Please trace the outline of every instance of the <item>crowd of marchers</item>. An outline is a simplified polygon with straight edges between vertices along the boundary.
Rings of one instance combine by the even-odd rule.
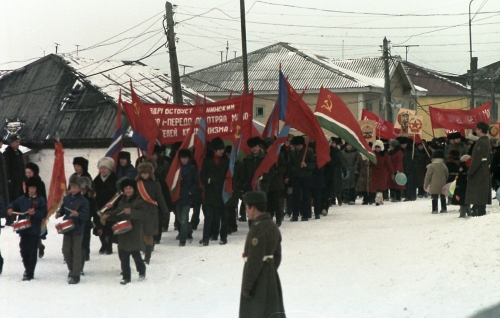
[[[249,222],[242,199],[245,194],[255,189],[266,193],[266,211],[278,227],[287,219],[292,222],[318,219],[328,214],[330,206],[355,205],[358,198],[362,205],[383,205],[384,201],[399,202],[431,197],[432,201],[432,213],[445,213],[449,204],[460,205],[460,217],[486,215],[486,204],[491,204],[491,191],[500,188],[500,152],[496,151],[499,141],[487,138],[488,124],[480,122],[474,132],[465,137],[453,132],[445,138],[436,138],[431,141],[414,144],[412,139],[405,137],[389,140],[376,140],[371,146],[376,158],[376,164],[351,145],[337,138],[330,138],[330,161],[319,169],[316,161],[314,141],[302,136],[290,136],[282,146],[276,163],[256,180],[255,173],[266,156],[267,149],[273,145],[274,139],[255,137],[246,140],[251,152],[235,163],[232,181],[233,192],[229,200],[223,198],[224,185],[230,164],[231,146],[226,146],[219,137],[209,142],[201,168],[197,166],[190,149],[179,149],[180,145],[156,146],[151,157],[140,157],[133,165],[130,152],[120,152],[116,164],[112,158],[105,157],[96,162],[99,172],[94,178],[88,173],[89,161],[81,156],[73,158],[74,173],[69,177],[66,194],[55,216],[71,225],[63,234],[62,252],[68,269],[68,283],[77,284],[84,273],[85,262],[90,259],[90,239],[97,235],[101,244],[99,254],[111,255],[116,243],[122,271],[122,285],[131,282],[130,256],[134,260],[140,279],[144,279],[156,244],[161,243],[162,233],[169,231],[171,213],[179,247],[193,242],[193,232],[199,228],[201,211],[204,217],[200,246],[207,246],[212,242],[227,245],[229,235],[238,230],[238,222]],[[19,226],[20,247],[24,268],[23,280],[33,280],[37,259],[43,257],[45,247],[43,243],[47,233],[42,224],[47,215],[47,200],[46,187],[39,175],[39,167],[31,162],[26,163],[19,149],[21,139],[16,135],[9,135],[5,152],[0,157],[0,213],[5,219],[5,226],[17,226],[29,219],[30,227]],[[174,203],[166,179],[174,159],[180,161],[180,196]],[[0,274],[3,262],[0,253]]]

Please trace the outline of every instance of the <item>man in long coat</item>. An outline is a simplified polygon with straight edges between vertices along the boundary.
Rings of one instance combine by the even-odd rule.
[[[484,122],[479,122],[476,126],[476,132],[479,138],[474,147],[472,153],[472,161],[467,173],[467,186],[465,204],[473,204],[472,211],[472,216],[482,216],[486,214],[486,204],[491,204],[491,184],[489,168],[491,157],[491,146],[486,134],[489,128],[488,124]]]
[[[267,198],[265,192],[261,191],[253,191],[245,193],[243,200],[245,204],[247,216],[249,220],[253,220],[251,227],[246,239],[243,257],[245,262],[243,273],[239,315],[240,318],[270,317],[277,318],[286,318],[284,309],[282,291],[279,277],[277,270],[281,261],[281,235],[279,230],[268,213],[264,213],[266,206]]]

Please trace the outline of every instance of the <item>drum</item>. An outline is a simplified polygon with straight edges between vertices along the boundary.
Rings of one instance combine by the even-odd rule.
[[[114,234],[117,235],[125,233],[131,230],[132,230],[132,225],[130,221],[120,221],[113,225],[112,229]]]
[[[32,226],[31,220],[29,219],[24,219],[13,223],[13,225],[12,226],[14,231],[18,232],[29,228]]]
[[[55,226],[58,233],[60,234],[64,234],[74,229],[75,227],[73,220],[69,219],[61,222]]]

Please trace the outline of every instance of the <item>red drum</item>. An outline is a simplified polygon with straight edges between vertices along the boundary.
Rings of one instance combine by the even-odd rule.
[[[69,219],[61,222],[55,226],[58,233],[60,234],[64,234],[74,229],[75,227],[73,220]]]
[[[32,226],[31,220],[29,219],[24,219],[13,223],[13,225],[12,226],[14,231],[18,232],[29,228]]]
[[[113,225],[112,229],[114,234],[116,235],[125,233],[131,230],[132,230],[132,225],[130,221],[120,221]]]

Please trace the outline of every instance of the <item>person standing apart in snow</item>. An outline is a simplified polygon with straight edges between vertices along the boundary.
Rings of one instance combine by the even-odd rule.
[[[122,278],[120,284],[125,285],[131,282],[130,255],[133,258],[139,275],[139,280],[144,280],[146,273],[146,267],[140,252],[144,245],[144,222],[150,216],[145,202],[137,192],[137,185],[136,181],[125,177],[120,184],[120,188],[123,194],[120,198],[115,208],[104,213],[102,219],[109,221],[130,221],[133,228],[129,231],[118,235],[118,251],[121,264]]]
[[[243,197],[246,209],[248,219],[253,221],[246,239],[243,257],[245,262],[243,272],[239,314],[240,318],[270,317],[277,318],[282,318],[286,317],[284,308],[282,290],[279,276],[277,271],[281,262],[281,234],[279,230],[268,213],[265,212],[267,199],[264,191],[252,191],[246,193]]]
[[[424,182],[424,188],[428,187],[428,191],[431,195],[432,199],[432,214],[438,214],[438,197],[440,198],[441,204],[441,208],[440,213],[447,213],[446,197],[442,193],[442,188],[447,182],[449,175],[448,169],[444,162],[444,151],[439,149],[435,150],[432,156],[432,163],[427,166],[427,171]]]
[[[28,179],[26,183],[27,192],[9,204],[7,212],[9,216],[13,215],[14,211],[19,212],[27,212],[27,214],[18,216],[20,220],[27,219],[31,220],[31,227],[25,229],[18,232],[20,236],[20,247],[22,260],[25,268],[25,271],[23,275],[23,281],[29,281],[34,278],[34,273],[37,261],[37,256],[38,244],[42,223],[47,214],[46,200],[44,198],[37,195],[39,184],[35,179]]]
[[[86,185],[81,177],[73,177],[70,183],[70,193],[64,197],[63,202],[59,210],[56,214],[56,219],[63,216],[63,220],[72,220],[75,227],[71,231],[64,233],[62,249],[65,261],[69,270],[68,279],[69,284],[79,284],[82,267],[82,243],[85,224],[90,217],[89,206],[88,200],[82,195],[81,191]]]
[[[355,205],[356,194],[355,189],[357,180],[357,176],[355,172],[355,168],[358,156],[358,151],[346,142],[345,147],[341,154],[342,162],[342,181],[344,193],[344,203],[348,203],[350,205]]]
[[[472,216],[482,216],[486,214],[486,204],[491,204],[491,181],[489,167],[491,159],[491,146],[486,134],[489,128],[488,124],[484,122],[479,122],[476,126],[476,133],[479,138],[475,144],[471,155],[472,161],[467,173],[467,178],[468,176],[465,204],[473,204],[472,211]]]
[[[460,205],[460,214],[459,218],[466,218],[467,214],[471,217],[471,210],[469,206],[465,204],[465,200],[467,185],[467,172],[471,162],[469,155],[463,155],[460,159],[460,163],[456,179],[456,185],[451,202],[454,205]]]
[[[192,229],[189,223],[189,212],[194,201],[194,198],[199,188],[198,172],[196,167],[190,163],[191,155],[191,151],[188,149],[179,149],[178,155],[181,165],[181,173],[182,175],[180,185],[180,191],[179,200],[175,201],[177,218],[179,221],[179,246],[185,246],[187,241],[192,242],[193,239],[192,234]]]
[[[404,154],[399,141],[395,139],[391,139],[389,142],[389,147],[388,152],[390,160],[394,173],[399,173],[399,172],[403,173],[403,160]],[[405,185],[401,186],[395,182],[394,178],[390,178],[388,181],[388,187],[390,191],[391,202],[401,202],[401,198],[402,190],[406,189]]]

